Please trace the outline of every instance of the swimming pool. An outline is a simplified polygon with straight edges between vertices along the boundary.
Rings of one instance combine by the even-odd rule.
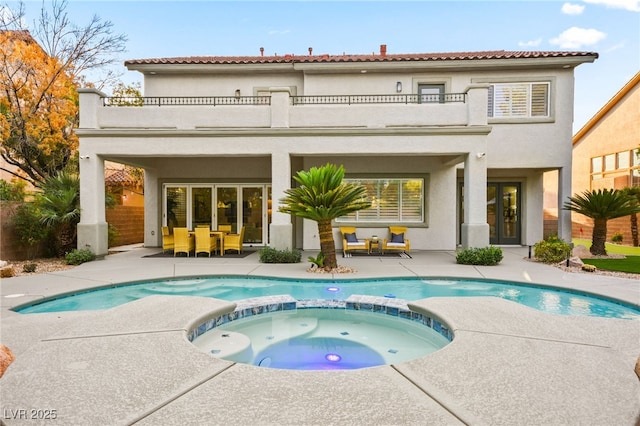
[[[602,298],[555,288],[528,285],[516,283],[484,280],[425,278],[393,278],[369,280],[302,280],[262,277],[230,276],[210,276],[194,278],[157,280],[137,283],[127,283],[43,300],[34,304],[18,306],[14,310],[21,313],[34,313],[106,309],[154,294],[203,296],[233,301],[278,294],[288,294],[297,300],[318,299],[346,300],[351,295],[358,294],[401,299],[412,301],[430,297],[455,297],[492,296],[510,300],[546,312],[565,315],[580,315],[615,318],[640,319],[640,309],[631,305],[626,305]]]
[[[302,370],[346,370],[393,364],[427,355],[447,345],[450,341],[432,328],[410,320],[378,313],[339,309],[317,309],[312,308],[268,313],[228,322],[199,335],[192,343],[205,352],[222,359],[268,368]]]

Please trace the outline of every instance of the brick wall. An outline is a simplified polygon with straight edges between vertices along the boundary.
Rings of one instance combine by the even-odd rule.
[[[115,244],[118,245],[126,245],[144,242],[144,207],[140,206],[125,206],[119,205],[106,210],[106,220],[117,229],[119,236]],[[23,260],[27,259],[27,251],[18,241],[18,237],[12,223],[12,218],[18,203],[12,202],[0,202],[0,260]],[[45,257],[45,247],[43,247],[35,253],[35,257]]]
[[[630,216],[620,218],[612,219],[607,222],[607,242],[611,242],[612,235],[618,232],[623,235],[623,239],[622,244],[631,246],[633,244],[631,232],[631,221]],[[580,215],[580,219],[572,221],[572,237],[591,240],[593,229],[593,220]],[[557,234],[557,218],[552,214],[545,211],[544,222],[544,229],[543,234],[545,239],[551,235]]]
[[[114,245],[126,245],[140,243],[144,242],[144,207],[140,206],[135,206],[117,205],[113,208],[106,209],[106,222],[115,227],[118,233],[118,238]]]

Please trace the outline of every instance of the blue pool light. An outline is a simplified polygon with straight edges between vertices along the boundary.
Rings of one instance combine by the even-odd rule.
[[[340,355],[332,353],[329,353],[325,355],[325,359],[330,362],[338,362],[342,359]]]
[[[329,286],[331,287],[327,287],[326,290],[330,292],[336,292],[340,291],[340,288],[335,286]]]

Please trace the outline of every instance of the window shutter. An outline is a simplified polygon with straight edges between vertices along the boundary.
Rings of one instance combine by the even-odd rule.
[[[532,92],[531,99],[531,116],[536,117],[544,116],[549,116],[548,99],[549,85],[546,83],[533,83],[531,91]]]

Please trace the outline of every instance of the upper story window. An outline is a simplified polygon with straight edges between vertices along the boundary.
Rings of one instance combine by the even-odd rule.
[[[547,82],[516,82],[512,83],[502,83],[490,84],[488,95],[488,116],[498,118],[544,118],[550,116],[550,84]]]
[[[409,222],[418,223],[424,221],[424,179],[410,178],[406,179],[343,179],[349,183],[357,183],[363,185],[367,191],[367,198],[372,204],[371,208],[363,210],[338,218],[335,222],[391,222],[395,223]]]
[[[420,103],[444,103],[444,98],[445,88],[444,84],[419,84],[418,87],[418,92],[419,96],[418,101]]]
[[[611,186],[616,187],[632,186],[640,184],[640,158],[635,149],[608,154],[591,158],[591,181],[599,180],[609,178]],[[602,185],[598,184],[598,187]]]

